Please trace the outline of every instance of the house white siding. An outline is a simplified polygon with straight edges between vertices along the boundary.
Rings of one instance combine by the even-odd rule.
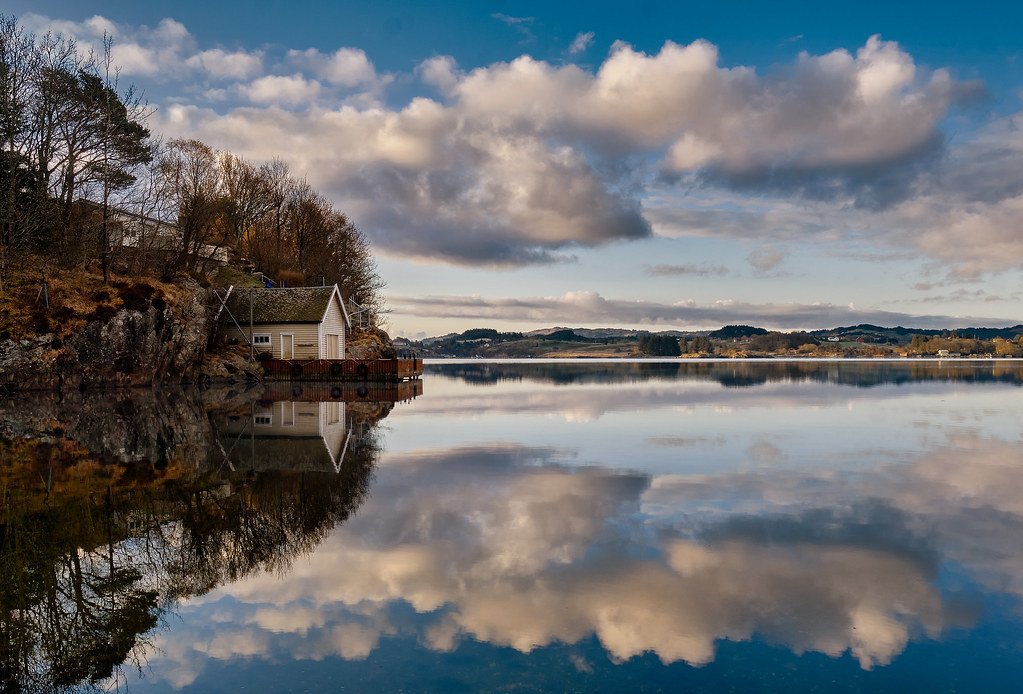
[[[268,404],[255,410],[251,426],[253,434],[263,437],[269,436],[280,437],[299,437],[322,436],[324,428],[322,422],[321,403],[281,401]],[[250,433],[246,428],[246,423],[242,421],[241,425],[233,424],[229,428],[232,433]]]
[[[327,335],[337,335],[339,353],[336,358],[345,358],[345,321],[338,295],[335,292],[330,301],[321,324],[320,333],[320,350],[321,358],[332,358],[328,354]]]
[[[298,324],[294,323],[282,323],[280,324],[258,324],[253,326],[252,333],[257,334],[269,334],[271,338],[271,349],[258,345],[254,347],[254,352],[271,351],[274,358],[282,358],[281,345],[281,334],[294,334],[294,359],[320,359],[319,336],[318,325],[311,323]],[[248,326],[243,326],[245,331],[239,331],[235,325],[223,327],[223,333],[226,340],[236,339],[245,345],[249,332]]]

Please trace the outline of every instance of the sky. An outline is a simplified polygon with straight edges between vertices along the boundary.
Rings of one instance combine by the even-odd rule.
[[[122,81],[139,86],[155,109],[148,125],[163,138],[192,137],[257,161],[281,157],[350,216],[370,240],[384,281],[391,334],[418,338],[476,327],[522,330],[554,326],[700,330],[737,322],[789,330],[867,323],[924,327],[996,326],[1023,323],[1023,70],[1023,5],[972,6],[947,2],[637,2],[624,9],[619,3],[579,2],[288,3],[184,0],[170,4],[119,1],[2,0],[0,9],[35,32],[62,31],[88,46],[111,34]]]

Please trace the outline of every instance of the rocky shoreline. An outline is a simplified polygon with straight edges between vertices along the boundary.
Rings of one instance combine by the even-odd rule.
[[[213,312],[207,299],[207,291],[194,282],[181,284],[173,303],[160,299],[147,302],[144,306],[134,305],[121,307],[108,316],[96,315],[80,329],[62,339],[56,332],[49,332],[32,338],[0,340],[0,387],[8,391],[47,390],[75,390],[100,387],[149,386],[167,382],[193,382],[199,374],[213,327]]]
[[[211,291],[190,280],[176,283],[173,301],[161,296],[90,317],[81,328],[62,337],[58,328],[44,334],[0,341],[0,392],[49,391],[64,392],[100,388],[149,387],[166,384],[204,384],[258,382],[263,378],[262,366],[249,360],[241,348],[213,344],[217,326],[215,304]],[[352,335],[348,355],[359,360],[394,357],[394,348],[385,332],[369,328]]]

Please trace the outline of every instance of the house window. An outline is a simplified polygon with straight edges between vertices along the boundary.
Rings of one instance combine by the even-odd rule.
[[[272,426],[272,414],[255,414],[254,417],[254,424],[257,426]]]
[[[252,342],[254,346],[262,346],[269,347],[271,344],[271,334],[253,334],[252,338]]]

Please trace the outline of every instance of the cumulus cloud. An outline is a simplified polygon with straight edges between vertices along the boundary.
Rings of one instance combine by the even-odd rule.
[[[1023,206],[1023,139],[1012,115],[949,147],[941,125],[954,105],[975,101],[981,86],[957,81],[946,70],[922,68],[900,45],[874,36],[853,52],[841,49],[817,55],[803,52],[792,63],[764,68],[728,65],[714,45],[701,39],[685,45],[668,42],[651,54],[619,41],[595,70],[523,57],[463,71],[450,56],[429,57],[412,71],[421,82],[437,90],[438,98],[389,103],[383,97],[394,76],[380,74],[362,48],[288,50],[277,64],[263,52],[201,47],[182,23],[166,18],[153,27],[120,25],[100,16],[73,23],[31,14],[21,18],[30,30],[55,28],[94,46],[104,32],[115,37],[115,57],[126,73],[185,88],[160,110],[152,125],[166,134],[196,137],[260,160],[281,155],[349,212],[382,251],[469,265],[517,265],[569,259],[574,249],[659,234],[840,242],[932,257],[959,279],[1017,268],[1023,251],[1013,225]],[[530,18],[494,15],[510,26],[529,32]],[[577,49],[592,40],[583,32],[573,42]],[[193,90],[196,76],[216,84]],[[190,102],[197,93],[215,110]]]
[[[676,172],[711,167],[740,176],[767,170],[854,167],[888,161],[916,151],[932,140],[955,95],[954,82],[945,71],[921,72],[897,44],[873,37],[854,55],[840,49],[819,57],[803,53],[795,64],[768,78],[747,67],[722,68],[716,47],[705,40],[682,46],[668,41],[658,53],[650,56],[620,42],[594,75],[572,65],[557,67],[526,57],[471,72],[460,86],[460,99],[469,113],[525,122],[536,128],[565,127],[638,146],[667,147],[664,166]]]
[[[262,69],[262,53],[257,51],[227,50],[217,47],[199,51],[196,39],[183,24],[171,18],[163,18],[155,27],[120,24],[98,15],[81,22],[54,19],[34,13],[28,13],[20,18],[21,23],[29,30],[39,33],[50,31],[74,38],[87,50],[102,53],[102,40],[105,35],[112,39],[112,58],[121,73],[129,77],[142,77],[162,82],[191,79],[197,76],[214,81],[227,81],[255,77]]]
[[[458,263],[502,265],[551,262],[572,253],[570,248],[649,236],[653,224],[669,229],[664,215],[697,214],[688,204],[673,200],[667,212],[648,202],[650,169],[621,163],[637,156],[674,175],[698,176],[719,183],[771,173],[774,178],[827,170],[831,178],[912,158],[941,138],[938,123],[955,99],[955,83],[944,71],[922,71],[896,44],[873,38],[854,55],[840,50],[821,56],[803,55],[795,64],[764,77],[751,68],[721,66],[716,47],[702,40],[685,46],[668,42],[657,54],[646,54],[619,43],[594,73],[571,64],[558,66],[526,56],[464,72],[449,55],[430,58],[415,68],[420,81],[437,89],[444,100],[416,98],[401,108],[312,106],[291,119],[273,111],[237,110],[188,119],[188,132],[261,159],[283,152],[348,209],[379,247],[393,253]],[[291,64],[312,72],[317,82],[367,87],[380,80],[366,54],[356,48],[343,48],[330,55],[314,50],[289,52]],[[723,224],[714,208],[705,214],[704,232],[722,236],[743,223]],[[296,76],[276,78],[284,95],[300,86],[311,99],[310,78],[294,85]],[[801,226],[795,209],[788,215],[793,236],[814,232]],[[301,140],[302,147],[285,147],[287,140]],[[259,103],[272,103],[269,94],[260,94]],[[763,223],[779,215],[766,211]]]
[[[571,315],[579,325],[666,326],[691,329],[717,327],[727,324],[754,324],[774,329],[814,329],[864,323],[947,329],[965,325],[1013,325],[1014,321],[969,316],[916,315],[890,311],[862,309],[825,303],[809,304],[756,304],[725,300],[702,306],[688,300],[670,304],[646,301],[613,300],[591,291],[568,292],[560,297],[498,298],[448,296],[391,296],[387,298],[396,313],[424,317],[519,321],[555,324]]]
[[[259,78],[248,84],[239,87],[239,91],[248,99],[255,103],[268,104],[290,104],[295,105],[306,104],[315,99],[320,90],[320,83],[314,80],[310,81],[298,74],[287,76],[272,75]]]
[[[313,48],[302,51],[292,50],[288,52],[288,58],[297,65],[311,69],[317,77],[329,83],[349,88],[364,85],[376,85],[383,81],[389,81],[390,77],[382,77],[378,75],[373,64],[362,49],[347,47],[341,47],[331,54],[325,54]]]
[[[435,87],[445,94],[449,93],[458,83],[462,76],[458,68],[457,63],[453,57],[446,55],[442,56],[435,56],[420,63],[415,72],[424,83]]]
[[[259,54],[248,53],[243,51],[234,51],[230,52],[220,49],[210,49],[198,53],[185,60],[186,66],[203,70],[214,80],[233,79],[240,80],[250,78],[260,73],[263,67],[262,58]]]

